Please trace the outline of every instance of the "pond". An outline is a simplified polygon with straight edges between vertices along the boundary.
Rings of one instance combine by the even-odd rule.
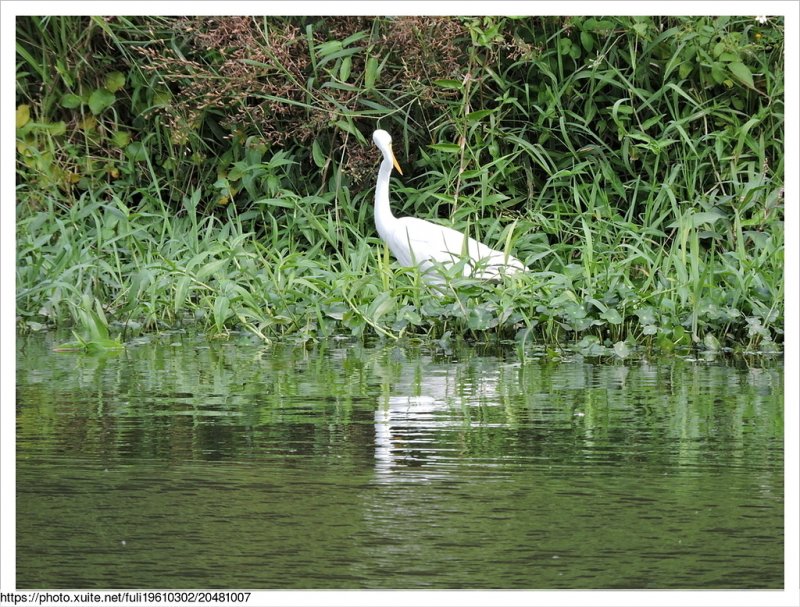
[[[337,340],[315,345],[261,345],[239,336],[223,342],[177,333],[133,341],[123,352],[98,355],[52,352],[67,336],[48,333],[17,338],[17,587],[24,588],[783,588],[783,369],[780,358],[696,360],[690,357],[614,362],[567,356],[555,361],[543,356],[520,364],[511,348],[374,344]]]

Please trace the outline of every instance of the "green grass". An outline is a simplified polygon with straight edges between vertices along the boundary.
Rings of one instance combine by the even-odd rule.
[[[243,328],[263,340],[316,340],[340,333],[395,339],[410,336],[432,339],[515,340],[517,346],[574,344],[582,353],[626,356],[631,347],[775,350],[783,340],[783,26],[780,17],[760,25],[751,17],[345,19],[277,18],[181,20],[162,18],[50,18],[19,19],[17,88],[18,204],[17,314],[21,331],[77,323],[91,340],[98,324],[119,332],[123,341],[135,332],[191,325],[221,336]],[[452,277],[443,293],[434,297],[415,271],[394,264],[373,228],[372,198],[378,158],[369,137],[378,124],[392,133],[405,176],[392,180],[393,211],[442,221],[522,259],[532,271],[499,284]]]

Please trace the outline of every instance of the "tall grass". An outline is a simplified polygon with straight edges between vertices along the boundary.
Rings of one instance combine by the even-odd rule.
[[[126,332],[197,323],[217,335],[244,328],[263,340],[321,338],[335,334],[516,339],[518,344],[577,342],[583,352],[625,354],[635,342],[665,349],[689,346],[773,349],[783,338],[783,24],[778,18],[761,25],[751,17],[587,18],[112,18],[23,18],[18,21],[18,265],[18,317],[21,330],[81,321],[93,310]],[[368,140],[376,125],[391,131],[406,176],[391,183],[394,212],[443,221],[523,260],[532,271],[497,285],[454,276],[435,298],[414,271],[393,264],[373,227],[372,199],[378,156]]]

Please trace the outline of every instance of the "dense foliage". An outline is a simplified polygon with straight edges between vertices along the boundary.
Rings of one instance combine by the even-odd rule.
[[[578,342],[583,352],[627,354],[631,346],[773,349],[783,338],[783,21],[748,17],[302,18],[257,17],[139,18],[33,17],[17,19],[18,322],[22,330],[77,321],[102,338],[108,323],[149,330],[194,321],[219,334],[243,327],[267,341],[289,335],[309,340],[337,333],[517,338],[517,344]],[[438,219],[501,249],[506,242],[532,271],[500,284],[453,278],[448,293],[432,298],[416,272],[393,264],[373,228],[372,195],[379,157],[369,138],[376,125],[392,133],[405,176],[392,181],[394,213]]]

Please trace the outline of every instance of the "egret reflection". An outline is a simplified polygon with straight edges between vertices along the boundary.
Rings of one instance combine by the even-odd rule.
[[[478,426],[485,427],[496,425],[487,422],[480,412],[481,407],[498,405],[498,368],[496,363],[489,369],[484,370],[470,364],[435,363],[429,357],[421,357],[416,363],[378,370],[383,378],[383,391],[374,414],[375,442],[375,470],[379,480],[391,482],[399,481],[418,482],[447,476],[449,469],[461,462],[467,447],[467,435]]]

